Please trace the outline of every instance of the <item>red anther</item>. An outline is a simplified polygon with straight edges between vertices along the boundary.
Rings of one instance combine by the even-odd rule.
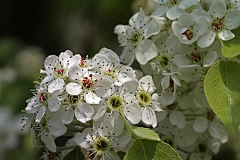
[[[93,83],[88,83],[88,87],[89,85],[91,88],[92,84]]]
[[[107,71],[110,73],[113,71],[109,70]]]
[[[62,74],[64,71],[64,69],[60,69],[56,71],[58,74]]]
[[[41,101],[45,101],[46,99],[46,98],[42,92],[40,95],[40,99]]]
[[[90,74],[89,77],[92,77],[94,75]]]
[[[212,121],[214,119],[215,115],[212,111],[208,112],[207,115],[208,119],[210,119]]]
[[[182,33],[181,34],[186,36],[188,40],[191,40],[193,37],[193,32],[187,29],[187,30]]]
[[[80,66],[86,65],[85,64],[85,60],[84,62],[85,58],[83,57],[81,58],[81,62]]]

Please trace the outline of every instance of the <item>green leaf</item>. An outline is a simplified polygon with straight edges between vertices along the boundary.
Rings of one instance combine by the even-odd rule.
[[[85,158],[85,157],[82,153],[79,147],[78,147],[69,153],[67,155],[64,159],[65,160],[84,160]]]
[[[207,100],[208,100],[209,104],[213,110],[222,121],[228,129],[232,136],[235,137],[235,133],[237,132],[239,124],[240,124],[240,66],[238,63],[230,61],[224,62],[226,61],[218,61],[210,68],[205,78],[204,83],[204,88]]]
[[[235,38],[231,40],[227,41],[223,41],[222,44],[222,54],[225,56],[223,57],[230,58],[240,55],[240,28],[237,29],[232,31],[235,34]]]
[[[138,138],[142,139],[151,140],[160,141],[160,139],[157,133],[154,131],[147,128],[138,127],[134,126],[132,126],[132,130],[134,133],[134,134],[138,136]]]
[[[124,114],[122,110],[121,113],[121,114],[124,120],[126,128],[129,132],[133,134],[136,139],[144,139],[151,140],[160,141],[160,139],[158,135],[155,131],[151,130],[148,128],[138,127],[130,125],[126,119],[124,115],[123,117]]]
[[[134,142],[134,143],[125,155],[124,160],[181,160],[181,159],[175,150],[170,147],[171,146],[161,141],[140,140],[139,139]]]

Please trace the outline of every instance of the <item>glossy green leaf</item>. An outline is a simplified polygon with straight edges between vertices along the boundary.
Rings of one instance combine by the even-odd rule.
[[[140,139],[144,139],[151,140],[160,141],[160,139],[157,133],[154,131],[147,128],[138,127],[132,126],[132,129],[136,136],[137,135]]]
[[[175,150],[171,148],[171,146],[161,141],[142,140],[139,139],[134,142],[134,143],[128,151],[124,158],[124,160],[181,160],[181,159]]]
[[[240,28],[237,29],[232,31],[235,34],[235,38],[231,40],[227,41],[223,41],[222,44],[222,54],[225,56],[223,57],[230,58],[240,55]]]
[[[205,78],[204,83],[204,88],[206,96],[210,106],[222,121],[228,129],[232,136],[235,137],[235,133],[237,132],[239,124],[240,124],[240,66],[238,63],[230,61],[227,62],[223,61],[218,61],[210,68]]]

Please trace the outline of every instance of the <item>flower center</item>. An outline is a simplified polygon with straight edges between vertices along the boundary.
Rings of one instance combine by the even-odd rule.
[[[168,6],[170,7],[174,5],[176,5],[181,1],[179,0],[168,0]]]
[[[129,43],[130,43],[135,47],[136,47],[138,43],[145,39],[146,38],[142,35],[143,34],[137,31],[131,35],[129,35],[126,31],[127,36],[129,37],[128,42]],[[135,27],[134,30],[136,29]]]
[[[109,147],[109,142],[110,142],[108,138],[106,137],[97,137],[95,140],[95,142],[93,146],[98,155],[102,155],[104,151],[105,152]]]
[[[163,68],[167,68],[169,66],[170,62],[170,58],[166,55],[161,55],[163,56],[157,56],[156,58],[158,61],[159,66],[161,66]]]
[[[43,93],[42,92],[39,96],[39,98],[41,102],[45,102],[47,98],[47,95]]]
[[[175,110],[176,108],[176,107],[175,103],[168,105],[167,108],[169,110]]]
[[[83,81],[83,85],[85,88],[90,89],[93,85],[92,74],[90,74],[89,77],[84,77]]]
[[[190,40],[192,39],[194,35],[192,31],[190,30],[192,29],[187,29],[181,33],[182,35],[186,36],[187,39]]]
[[[205,144],[199,144],[198,147],[199,152],[203,153],[207,153],[208,151],[208,146]]]
[[[144,107],[145,106],[151,106],[151,95],[147,92],[143,91],[139,91],[136,96],[139,101],[140,106]]]
[[[115,71],[113,70],[109,70],[105,72],[104,71],[104,75],[108,75],[109,76],[113,78],[111,79],[115,79],[116,78],[115,73]]]
[[[214,19],[212,25],[213,30],[216,31],[221,31],[223,27],[223,22],[222,24],[223,19],[221,19],[217,17],[217,18]]]
[[[215,117],[215,113],[212,111],[211,111],[207,113],[207,117],[210,121],[214,121],[213,120]]]
[[[190,60],[197,63],[201,61],[202,59],[202,57],[200,53],[198,52],[196,53],[191,53],[191,55],[187,57],[190,59]]]
[[[79,97],[77,96],[68,95],[69,99],[70,97],[71,103],[73,103],[74,104],[78,102]]]
[[[113,95],[109,98],[109,99],[107,103],[108,103],[108,106],[110,109],[115,111],[119,109],[123,106],[124,102],[119,95],[115,94]]]

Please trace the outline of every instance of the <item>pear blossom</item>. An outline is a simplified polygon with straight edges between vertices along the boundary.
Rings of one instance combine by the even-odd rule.
[[[111,87],[105,97],[106,101],[106,102],[104,105],[104,106],[109,108],[112,112],[118,112],[123,113],[126,118],[133,124],[137,124],[141,121],[142,117],[141,108],[138,103],[135,94],[137,90],[138,86],[138,81],[129,81],[124,83],[123,82],[122,86],[115,86]]]
[[[166,13],[167,18],[171,19],[169,20],[174,20],[178,18],[183,14],[184,14],[186,9],[190,8],[192,6],[196,5],[201,1],[199,0],[153,0],[157,3],[161,5],[154,13],[155,17],[156,15],[161,16]]]
[[[51,55],[46,58],[44,62],[44,64],[45,70],[41,70],[41,73],[45,74],[46,76],[41,83],[41,85],[48,83],[48,92],[51,93],[55,92],[56,91],[62,90],[65,85],[65,81],[68,76],[68,69],[73,65],[76,63],[76,64],[80,64],[81,60],[81,56],[79,55],[77,55],[73,56],[72,52],[68,50],[65,50],[67,51],[61,53],[59,56]]]
[[[205,48],[209,46],[214,42],[215,38],[216,37],[217,37],[225,41],[227,41],[232,39],[236,36],[230,31],[239,27],[240,26],[240,22],[239,18],[240,12],[239,10],[234,10],[230,12],[227,12],[227,8],[226,3],[222,0],[215,0],[210,6],[209,10],[208,11],[208,15],[204,14],[201,13],[201,17],[202,15],[208,21],[209,25],[209,29],[199,38],[198,42],[198,46],[202,48]],[[199,15],[199,12],[204,12],[201,10],[196,9],[198,10],[194,11],[196,15]]]
[[[87,128],[81,133],[76,133],[75,138],[76,144],[85,149],[86,149],[92,153],[88,156],[94,157],[91,159],[94,159],[99,156],[101,160],[120,160],[119,156],[113,151],[116,150],[123,150],[124,148],[132,138],[130,133],[128,131],[124,130],[124,123],[122,117],[119,116],[111,120],[111,116],[110,114],[106,114],[102,122],[93,124],[93,128]],[[114,124],[119,124],[115,126],[114,125]]]
[[[137,100],[142,112],[142,120],[145,124],[150,125],[154,128],[157,126],[157,118],[155,112],[156,111],[158,112],[163,111],[160,106],[159,99],[159,95],[156,93],[154,93],[155,89],[156,89],[154,85],[153,80],[151,76],[144,76],[139,80],[139,84],[138,89],[136,93]]]
[[[158,24],[154,18],[148,17],[147,17],[144,12],[140,7],[140,11],[133,16],[129,21],[129,25],[117,25],[114,30],[114,33],[118,35],[118,39],[120,44],[120,46],[124,47],[122,54],[120,57],[121,61],[125,64],[131,65],[132,64],[134,59],[136,58],[136,59],[139,63],[143,65],[153,58],[157,55],[157,49],[154,43],[150,40],[149,39],[150,37],[159,33],[161,29],[159,24]]]
[[[208,21],[203,17],[202,17],[195,19],[189,14],[185,13],[179,17],[178,21],[174,21],[172,24],[172,28],[174,33],[178,38],[181,43],[186,44],[191,44],[197,41],[198,41],[199,37],[204,34],[208,27]]]

